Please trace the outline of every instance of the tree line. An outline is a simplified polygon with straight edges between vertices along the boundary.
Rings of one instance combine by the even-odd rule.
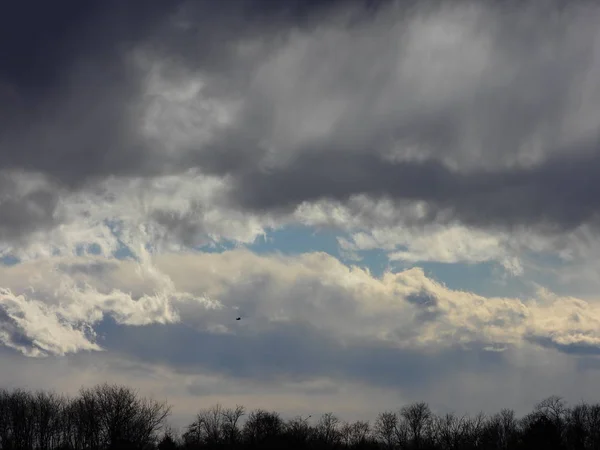
[[[372,421],[344,422],[333,413],[323,414],[311,424],[307,417],[283,418],[278,412],[259,409],[248,411],[242,406],[226,408],[218,404],[200,410],[192,422],[178,434],[166,424],[171,411],[170,404],[139,396],[136,391],[126,386],[103,384],[90,388],[81,388],[77,396],[71,397],[43,391],[30,392],[22,389],[0,390],[0,450],[97,450],[120,449],[145,450],[242,449],[295,449],[468,450],[542,449],[547,450],[600,450],[600,404],[581,403],[570,407],[560,397],[552,396],[537,404],[533,411],[519,418],[509,408],[488,416],[481,413],[475,415],[435,414],[426,403],[421,402],[403,406],[399,410],[382,412]]]

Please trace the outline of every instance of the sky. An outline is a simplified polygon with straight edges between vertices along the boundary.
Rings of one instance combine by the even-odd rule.
[[[80,387],[103,382],[126,384],[173,405],[172,424],[183,427],[199,409],[215,404],[277,410],[287,417],[333,411],[344,420],[366,419],[415,401],[427,401],[435,411],[492,412],[511,407],[520,415],[551,394],[570,401],[600,401],[596,383],[600,364],[600,187],[600,4],[588,1],[297,0],[98,1],[14,2],[0,14],[0,381],[2,386],[76,393]]]

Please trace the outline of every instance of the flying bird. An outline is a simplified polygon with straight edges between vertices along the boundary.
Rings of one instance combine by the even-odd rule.
[[[241,320],[241,317],[237,317],[236,319],[237,321]]]

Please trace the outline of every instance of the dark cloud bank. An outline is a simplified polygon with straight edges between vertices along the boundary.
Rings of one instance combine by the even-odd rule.
[[[565,120],[577,110],[575,99],[581,96],[589,111],[600,111],[598,90],[578,91],[600,68],[597,46],[597,5],[583,1],[568,7],[559,2],[479,2],[491,54],[498,58],[465,95],[434,101],[430,108],[402,82],[391,83],[389,73],[395,66],[387,63],[386,48],[337,61],[333,51],[319,59],[307,50],[307,82],[329,71],[336,82],[321,94],[349,98],[349,104],[329,135],[292,144],[292,157],[283,164],[266,167],[264,142],[281,113],[269,90],[260,89],[247,78],[295,33],[310,36],[329,24],[339,23],[342,12],[353,11],[342,28],[358,30],[386,14],[409,27],[417,18],[452,9],[440,2],[326,1],[269,2],[265,1],[201,2],[146,2],[22,2],[5,6],[0,21],[0,155],[0,170],[42,173],[49,182],[24,196],[2,182],[0,238],[11,239],[37,228],[56,225],[55,206],[62,190],[84,189],[109,176],[153,176],[196,167],[206,173],[232,177],[232,205],[255,211],[288,211],[305,201],[324,199],[345,201],[358,194],[395,200],[423,200],[430,206],[425,221],[455,220],[480,227],[544,226],[561,231],[597,221],[600,162],[598,126],[561,141]],[[201,74],[211,95],[241,98],[244,104],[237,119],[200,148],[191,145],[172,156],[140,134],[136,107],[146,74],[130,62],[130,51],[144,47],[180,66]],[[541,134],[541,159],[530,165],[505,164],[523,144]],[[428,150],[424,159],[392,162],[385,157],[397,143],[407,141]],[[394,85],[399,107],[386,110],[388,115],[376,114],[370,102],[389,94]],[[242,41],[261,42],[254,60],[241,58],[236,46]],[[395,45],[401,49],[394,64],[412,64],[402,36]],[[489,75],[511,69],[509,81],[497,82]],[[304,93],[300,87],[289,94],[301,100]],[[465,8],[471,3],[458,1],[452,8]],[[475,126],[474,140],[464,137]],[[435,70],[425,64],[423,75]],[[186,21],[187,26],[175,26],[179,19]],[[382,34],[390,22],[381,21]]]

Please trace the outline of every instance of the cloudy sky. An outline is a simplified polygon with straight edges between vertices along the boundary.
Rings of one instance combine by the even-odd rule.
[[[335,412],[344,419],[373,418],[377,412],[424,399],[437,411],[490,412],[507,406],[522,414],[547,395],[558,394],[571,401],[600,399],[595,383],[600,369],[600,57],[600,6],[594,2],[518,1],[228,0],[77,1],[13,2],[0,17],[0,380],[5,387],[41,388],[73,393],[81,386],[106,381],[128,384],[174,405],[173,422],[186,423],[197,409],[217,402],[280,410],[285,415]]]

